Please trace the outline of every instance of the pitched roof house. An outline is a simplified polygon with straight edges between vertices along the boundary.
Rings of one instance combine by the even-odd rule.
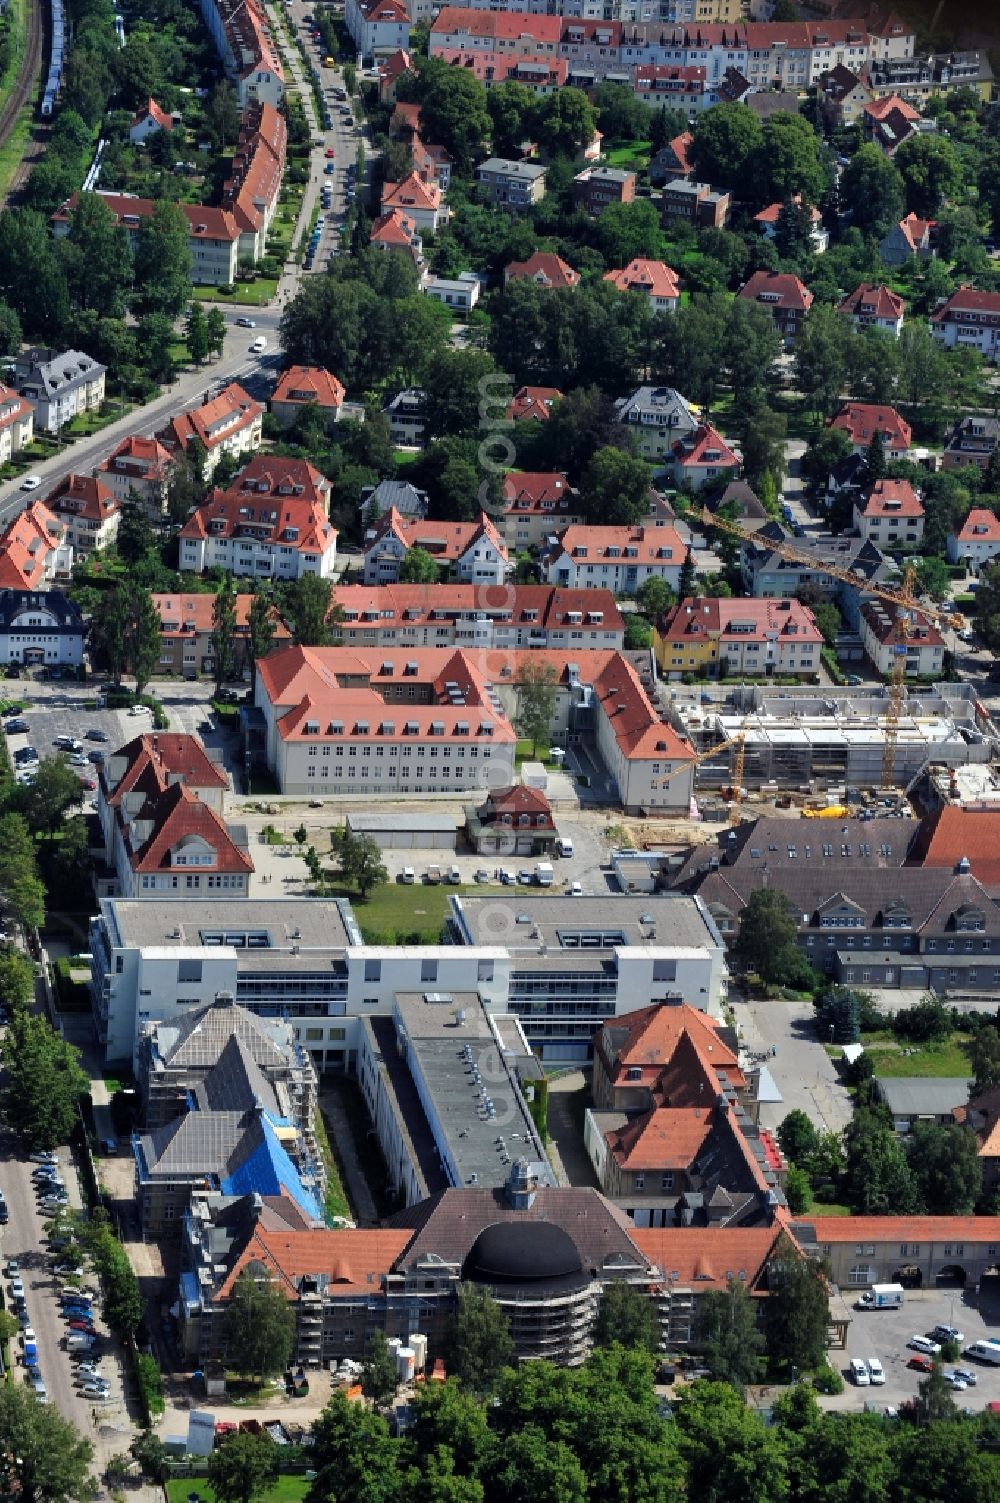
[[[154,516],[161,516],[166,506],[166,491],[173,455],[159,440],[136,435],[123,440],[98,467],[97,473],[102,481],[122,503],[132,492],[139,495]]]
[[[964,519],[948,537],[946,548],[949,561],[957,563],[963,560],[977,570],[990,563],[1000,555],[1000,521],[992,511],[985,507],[973,507]]]
[[[626,268],[613,269],[605,274],[604,280],[611,283],[621,291],[634,291],[646,297],[654,313],[672,313],[678,308],[680,296],[680,287],[676,272],[664,262],[637,256]]]
[[[565,526],[580,522],[577,494],[563,473],[511,471],[505,475],[503,485],[503,514],[501,524],[503,535],[509,547],[522,549],[541,546],[548,537]]]
[[[557,833],[549,802],[544,792],[525,784],[517,784],[491,791],[482,805],[475,809],[466,809],[466,824],[469,841],[478,854],[494,856],[545,855],[552,849]]]
[[[502,583],[510,570],[507,546],[492,520],[483,512],[472,522],[444,522],[402,516],[391,507],[366,534],[365,545],[364,584],[384,584],[397,582],[403,558],[411,547],[419,547],[441,562],[453,567],[456,579],[472,583]]]
[[[917,546],[922,541],[925,515],[919,496],[908,480],[879,479],[867,491],[856,499],[854,506],[854,526],[859,535],[883,547],[902,544]]]
[[[898,338],[902,328],[906,304],[903,298],[886,285],[862,282],[837,305],[837,311],[850,318],[856,330],[872,327],[891,333]]]
[[[398,182],[383,183],[380,209],[383,215],[398,208],[421,230],[436,232],[441,225],[447,222],[449,214],[442,191],[436,184],[424,182],[415,170]]]
[[[109,487],[97,476],[86,476],[72,473],[63,478],[46,498],[46,505],[64,526],[67,540],[77,554],[83,556],[92,551],[110,546],[117,538],[122,504]]]
[[[921,218],[911,211],[880,241],[879,252],[881,260],[888,266],[902,265],[914,258],[925,259],[935,254],[933,237],[936,226],[935,221]]]
[[[198,407],[187,411],[172,419],[156,436],[167,452],[184,451],[193,439],[199,439],[206,452],[205,468],[206,478],[210,478],[223,453],[238,456],[248,454],[260,447],[262,428],[263,406],[249,395],[237,382],[231,382],[221,392]]]
[[[511,262],[504,268],[504,286],[516,281],[530,281],[538,286],[548,289],[576,287],[580,279],[579,273],[554,253],[536,251],[524,262]]]
[[[866,454],[876,432],[881,435],[887,459],[904,458],[910,447],[912,435],[910,426],[893,407],[883,404],[847,402],[830,421],[830,426],[844,431],[850,439],[856,453],[860,455]]]
[[[760,270],[752,274],[737,294],[740,299],[757,302],[767,307],[773,317],[776,327],[787,345],[793,342],[813,301],[813,295],[800,279],[792,274]]]
[[[558,388],[537,386],[522,386],[515,393],[504,415],[511,420],[530,419],[543,422],[550,416],[553,404],[562,399],[563,394]]]
[[[133,115],[129,128],[129,139],[132,144],[143,144],[148,137],[161,131],[172,131],[174,122],[172,116],[162,109],[153,98],[149,97],[144,105]]]
[[[283,427],[291,427],[306,408],[314,406],[324,415],[328,429],[337,422],[346,396],[345,388],[339,379],[323,368],[296,365],[288,368],[281,373],[270,399],[270,411]]]
[[[36,590],[44,587],[57,574],[69,574],[73,560],[73,551],[66,538],[65,526],[41,499],[33,499],[8,525],[0,535],[0,588],[18,590]]]
[[[224,491],[215,491],[188,518],[180,532],[180,568],[200,573],[216,564],[238,574],[266,573],[269,578],[297,578],[308,572],[325,578],[332,572],[336,557],[337,531],[328,520],[331,484],[307,461],[268,456],[255,457]]]
[[[415,221],[409,214],[400,209],[392,209],[378,217],[373,224],[370,236],[370,244],[376,249],[387,252],[399,252],[407,255],[417,269],[421,270],[424,264],[422,240]]]

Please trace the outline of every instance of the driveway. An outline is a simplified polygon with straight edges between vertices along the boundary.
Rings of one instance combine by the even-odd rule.
[[[761,1113],[761,1127],[774,1130],[789,1112],[796,1108],[805,1112],[820,1130],[839,1132],[849,1123],[852,1114],[850,1097],[839,1079],[834,1064],[816,1036],[812,1003],[774,1001],[762,1002],[741,1000],[734,996],[731,1000],[745,1046],[752,1051],[776,1050],[766,1063],[783,1097],[781,1105],[763,1105]]]

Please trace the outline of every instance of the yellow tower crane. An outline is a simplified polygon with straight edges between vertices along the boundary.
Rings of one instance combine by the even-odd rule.
[[[824,562],[821,566],[823,573],[855,586],[866,593],[894,604],[898,607],[902,641],[895,645],[885,718],[885,741],[882,763],[882,784],[892,786],[894,774],[899,725],[905,696],[906,651],[914,613],[919,613],[935,625],[945,625],[953,628],[961,626],[962,618],[917,603],[914,596],[915,573],[911,565],[906,566],[901,587],[871,583],[860,573]],[[754,532],[717,516],[703,507],[700,520],[708,528],[716,528],[745,542],[754,542],[757,536]],[[817,568],[815,559],[792,545],[768,540],[768,549],[791,563],[804,563]]]

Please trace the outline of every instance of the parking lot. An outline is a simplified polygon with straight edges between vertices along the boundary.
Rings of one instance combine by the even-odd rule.
[[[65,685],[62,693],[55,684],[43,697],[37,695],[38,686],[9,683],[5,686],[8,697],[30,701],[18,718],[27,724],[28,730],[8,733],[8,748],[16,771],[16,753],[29,746],[34,747],[40,760],[55,756],[61,749],[55,745],[57,737],[70,737],[82,742],[85,755],[93,751],[109,755],[133,735],[150,727],[151,719],[148,714],[132,717],[125,711],[96,708],[96,692],[77,685]],[[73,768],[83,781],[96,784],[96,770],[93,764]],[[86,804],[93,796],[93,790],[87,790]],[[98,733],[91,738],[87,732]]]
[[[906,1365],[917,1354],[906,1346],[912,1335],[928,1335],[938,1323],[956,1326],[964,1335],[963,1349],[974,1341],[986,1337],[996,1340],[1000,1332],[997,1318],[1000,1313],[990,1302],[984,1314],[975,1295],[959,1289],[907,1291],[902,1308],[873,1311],[852,1311],[847,1353],[836,1350],[829,1353],[831,1363],[845,1379],[845,1393],[824,1403],[836,1408],[860,1409],[866,1402],[895,1407],[914,1396],[925,1374]],[[1000,1369],[962,1356],[956,1363],[945,1362],[945,1372],[959,1366],[976,1374],[976,1385],[953,1395],[958,1407],[979,1410],[992,1401],[1000,1401]],[[850,1358],[878,1357],[885,1371],[886,1384],[873,1387],[856,1387],[850,1377]],[[857,1296],[844,1290],[845,1297],[851,1301]]]

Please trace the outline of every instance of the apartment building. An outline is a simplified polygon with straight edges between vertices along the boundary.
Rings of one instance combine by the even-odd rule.
[[[920,611],[907,611],[888,602],[872,599],[861,606],[861,636],[865,654],[878,672],[888,676],[893,672],[901,656],[905,657],[905,672],[907,677],[937,678],[942,674],[946,645],[939,632]]]
[[[364,584],[389,584],[398,582],[402,563],[410,548],[417,547],[428,553],[443,567],[450,570],[458,582],[486,585],[503,583],[511,570],[507,546],[492,520],[482,511],[476,521],[467,523],[437,522],[417,517],[404,517],[391,507],[367,532],[364,543]]]
[[[476,177],[480,199],[486,203],[505,208],[514,214],[525,211],[545,196],[546,167],[533,162],[490,157],[476,168]]]
[[[931,332],[935,339],[946,348],[962,347],[975,349],[986,358],[995,361],[1000,353],[1000,293],[980,291],[969,287],[963,287],[951,294],[930,316]]]
[[[73,561],[73,551],[66,538],[65,527],[41,500],[33,499],[8,525],[0,535],[0,588],[19,590],[38,590],[51,582],[58,575],[70,575]]]
[[[57,354],[54,350],[34,347],[16,355],[11,363],[17,388],[21,395],[33,408],[35,429],[57,434],[78,415],[99,410],[104,401],[106,368],[80,351],[70,350]]]
[[[184,451],[193,439],[198,439],[205,449],[204,470],[206,479],[210,479],[222,455],[227,454],[239,458],[260,448],[262,430],[263,406],[255,400],[235,381],[198,407],[187,411],[172,419],[156,436],[159,443],[171,454]]]
[[[599,217],[610,204],[624,204],[634,201],[637,178],[634,172],[608,166],[599,165],[586,168],[573,179],[574,200],[592,217]]]
[[[214,618],[215,595],[209,593],[189,594],[172,593],[153,593],[151,599],[161,618],[159,673],[192,679],[213,676],[215,671]],[[248,676],[251,662],[249,642],[249,614],[254,596],[241,593],[234,597],[235,630],[232,648],[232,677],[239,679]],[[289,631],[275,610],[273,618],[274,644],[278,645],[291,639]]]
[[[892,460],[905,458],[910,448],[912,433],[910,426],[893,407],[883,404],[848,402],[839,411],[830,421],[830,426],[845,432],[850,439],[855,454],[865,458],[876,433],[881,436],[886,458]]]
[[[727,192],[713,189],[709,184],[679,177],[666,182],[661,193],[660,206],[664,225],[668,227],[675,223],[685,223],[697,228],[724,228],[728,221],[731,209],[731,195]]]
[[[155,438],[133,436],[123,440],[98,467],[96,473],[102,484],[106,486],[121,504],[134,494],[142,500],[153,517],[161,517],[166,508],[168,479],[173,456],[169,450]]]
[[[230,175],[223,187],[221,209],[231,214],[239,231],[238,258],[257,262],[265,256],[267,237],[278,205],[285,164],[288,131],[284,117],[275,106],[265,100],[252,103],[244,112],[235,146]]]
[[[112,546],[118,533],[122,504],[100,478],[70,473],[47,495],[45,503],[64,529],[64,538],[77,557],[84,558],[91,552]]]
[[[200,573],[216,565],[236,574],[265,578],[294,579],[309,573],[328,578],[336,563],[337,530],[328,521],[330,483],[306,461],[259,455],[236,477],[226,491],[216,491],[188,517],[179,535],[180,569]]]
[[[923,537],[925,514],[920,498],[909,481],[902,480],[880,479],[855,501],[853,515],[854,527],[860,536],[883,548],[897,546],[918,547]]]
[[[563,473],[510,471],[505,475],[503,485],[503,508],[500,529],[509,550],[519,551],[544,546],[552,535],[566,526],[582,523],[578,494]]]
[[[949,561],[953,563],[965,562],[977,572],[989,565],[1000,555],[1000,521],[992,511],[984,507],[973,507],[959,526],[948,536],[946,548]]]
[[[1,588],[0,593],[0,663],[26,665],[53,665],[77,667],[83,662],[85,628],[82,615],[77,604],[60,590]]]
[[[188,246],[192,268],[192,280],[199,285],[220,286],[235,282],[240,252],[240,229],[232,213],[226,208],[180,203],[179,207],[187,219],[189,228]],[[141,223],[152,217],[155,205],[154,200],[96,189],[104,205],[127,232],[134,252]],[[58,238],[68,233],[79,195],[73,194],[50,218],[53,234]]]
[[[630,396],[616,400],[616,420],[626,427],[635,440],[643,457],[655,461],[664,461],[671,452],[676,441],[696,431],[699,426],[699,417],[687,400],[673,388],[646,386],[638,387]]]
[[[610,590],[568,590],[546,585],[511,585],[481,586],[454,584],[339,585],[333,595],[340,614],[330,629],[337,645],[490,648],[622,649],[625,624]]]
[[[688,548],[673,527],[651,527],[636,525],[604,527],[582,525],[567,527],[542,561],[549,583],[575,589],[601,587],[611,590],[615,595],[632,594],[650,577],[661,578],[672,590],[676,590]]]
[[[838,312],[849,318],[858,332],[866,328],[876,328],[898,338],[902,329],[906,305],[904,299],[884,284],[862,282],[837,305]]]
[[[409,48],[410,30],[410,17],[406,6],[399,0],[347,0],[344,15],[345,24],[360,57],[366,61],[375,58],[389,56]]]
[[[1000,419],[970,414],[961,418],[947,437],[942,455],[942,468],[946,470],[958,469],[968,465],[973,465],[982,470],[986,469],[1000,442]]]
[[[813,302],[813,295],[799,278],[789,273],[762,271],[754,272],[737,294],[740,299],[755,302],[767,308],[786,346],[793,343]]]
[[[241,110],[255,103],[266,102],[277,108],[285,96],[284,76],[279,47],[273,35],[269,18],[261,0],[200,0],[201,14],[228,76],[233,84]]]
[[[0,463],[7,463],[16,454],[31,443],[34,435],[35,409],[29,400],[0,383]]]
[[[705,676],[813,676],[820,667],[823,637],[809,608],[796,599],[721,599],[688,597],[673,608],[654,634],[654,650],[663,675],[676,679],[686,673]]]
[[[343,382],[322,367],[290,366],[280,374],[269,402],[270,411],[284,428],[292,427],[306,409],[316,408],[322,414],[329,430],[339,419],[346,396]]]

